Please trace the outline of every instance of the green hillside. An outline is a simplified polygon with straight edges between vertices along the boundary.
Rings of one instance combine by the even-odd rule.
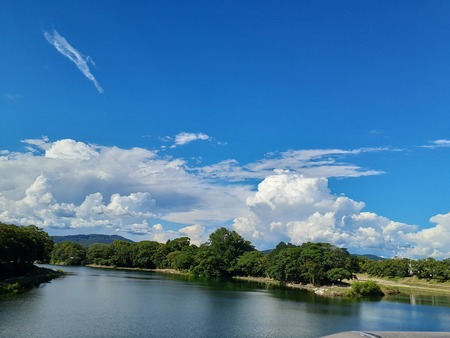
[[[127,241],[125,242],[133,243],[133,241],[118,235],[91,234],[86,235],[80,234],[78,235],[54,236],[52,238],[55,244],[66,241],[74,242],[80,244],[84,246],[88,246],[94,243],[110,244],[118,240]]]

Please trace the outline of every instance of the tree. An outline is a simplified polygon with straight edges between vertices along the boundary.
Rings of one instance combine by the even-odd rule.
[[[316,285],[322,285],[330,282],[327,275],[328,271],[334,268],[341,268],[346,269],[352,272],[353,265],[353,261],[348,251],[344,248],[339,248],[328,243],[314,243],[308,242],[301,245],[300,248],[302,249],[301,262],[304,277],[307,282]]]
[[[86,257],[86,249],[82,245],[72,242],[67,241],[56,244],[51,254],[51,264],[74,265],[84,265]]]
[[[299,259],[300,255],[300,251],[298,247],[291,244],[287,245],[283,242],[280,242],[274,250],[269,254],[268,259],[268,263],[267,272],[268,276],[277,280],[284,283],[287,282],[300,282],[299,278],[301,274],[300,267]]]
[[[188,237],[181,237],[172,240],[168,240],[166,243],[167,249],[169,252],[177,251],[181,251],[183,248],[188,247],[189,247],[190,243],[190,238]]]
[[[105,265],[107,266],[111,265],[111,261],[110,258],[112,253],[111,246],[107,244],[101,243],[96,243],[89,245],[86,250],[86,262],[89,264]]]
[[[238,258],[246,252],[255,250],[249,241],[247,241],[235,231],[231,231],[223,227],[218,229],[209,236],[209,241],[201,246],[197,255],[197,265],[194,269],[194,273],[209,277],[219,277],[232,275]]]
[[[413,271],[418,278],[431,280],[432,279],[436,280],[440,282],[448,281],[450,278],[450,259],[446,259],[441,261],[438,261],[433,258],[428,258],[424,259],[418,260],[412,263]]]
[[[20,228],[25,238],[28,238],[28,248],[26,254],[28,262],[33,262],[37,261],[44,262],[48,261],[51,252],[54,244],[52,240],[46,232],[39,228],[33,225],[28,226]]]
[[[22,240],[20,230],[17,226],[13,225],[4,224],[0,224],[0,263],[8,263],[12,262],[16,263],[21,261],[22,255],[22,246],[21,242]]]
[[[351,279],[353,278],[353,274],[351,272],[344,268],[334,268],[330,270],[328,270],[326,274],[329,281],[334,282],[342,282],[342,280],[347,279]]]
[[[269,255],[269,262],[267,270],[268,275],[273,278],[282,282],[306,283],[310,283],[314,285],[322,285],[337,280],[337,272],[343,273],[347,272],[351,275],[352,272],[356,270],[357,262],[354,258],[352,258],[346,249],[337,247],[327,243],[314,243],[308,242],[298,246],[281,242]],[[333,272],[327,272],[333,269],[340,269]]]
[[[225,267],[223,264],[223,260],[218,256],[212,253],[208,244],[204,243],[199,248],[195,257],[195,265],[192,271],[194,274],[210,278],[218,278],[222,276],[226,272]]]
[[[266,275],[266,271],[268,259],[267,255],[262,252],[254,250],[256,251],[250,251],[246,252],[237,259],[236,267],[235,269],[238,274],[248,276],[261,277]]]
[[[161,245],[160,243],[153,241],[142,241],[135,244],[133,248],[132,259],[132,263],[133,267],[152,269],[156,268],[156,265],[154,261],[154,257]]]
[[[169,267],[169,263],[167,257],[167,256],[170,252],[169,249],[166,244],[160,243],[158,243],[158,247],[155,253],[153,254],[152,259],[155,264],[156,268],[163,269],[167,268]]]
[[[287,249],[299,248],[291,243],[280,242],[268,255],[268,259],[266,272],[268,276],[277,280],[281,282],[287,282],[294,274],[295,276],[296,259],[295,257],[298,251],[291,251]],[[297,271],[298,275],[301,272]]]
[[[48,261],[49,256],[53,246],[53,242],[46,232],[39,228],[33,225],[25,226],[19,226],[0,223],[0,263],[10,263],[12,262],[18,264],[22,263],[27,264],[37,261],[44,262]]]
[[[111,255],[110,259],[112,265],[122,267],[132,267],[132,244],[128,242],[122,240],[118,240],[110,244],[111,248]]]
[[[167,260],[170,267],[174,269],[181,270],[190,270],[195,264],[195,258],[198,251],[198,247],[194,245],[189,245],[191,246],[184,247],[179,251],[174,251],[170,252],[167,256]]]

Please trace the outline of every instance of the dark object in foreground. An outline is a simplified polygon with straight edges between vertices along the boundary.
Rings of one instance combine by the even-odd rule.
[[[321,337],[324,338],[354,338],[358,337],[377,338],[426,338],[446,338],[450,337],[450,332],[418,332],[396,331],[348,331]]]

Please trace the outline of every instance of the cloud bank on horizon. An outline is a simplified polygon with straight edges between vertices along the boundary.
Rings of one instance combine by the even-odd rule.
[[[57,51],[66,57],[73,62],[86,78],[92,81],[99,93],[104,93],[104,91],[94,76],[91,72],[89,67],[89,63],[95,66],[95,64],[91,57],[89,56],[84,57],[81,53],[68,43],[68,41],[63,37],[54,29],[51,33],[45,31],[44,36],[49,43],[55,47]]]
[[[107,232],[129,235],[138,240],[148,239],[160,241],[182,236],[189,236],[194,244],[202,244],[217,227],[225,225],[237,231],[260,249],[272,248],[281,241],[299,244],[308,241],[323,241],[347,248],[352,252],[368,252],[385,256],[426,257],[444,258],[450,256],[450,213],[431,216],[430,221],[436,225],[422,230],[418,226],[398,222],[365,210],[365,202],[333,194],[328,185],[328,179],[380,175],[382,171],[365,168],[347,162],[349,157],[374,152],[400,151],[398,149],[382,148],[293,150],[269,155],[255,162],[242,165],[232,158],[213,165],[191,166],[185,159],[162,156],[159,151],[140,148],[122,149],[117,147],[96,145],[68,139],[53,141],[45,138],[22,140],[26,148],[24,152],[0,151],[0,221],[4,223],[33,224],[52,232],[65,230],[80,233]],[[175,136],[175,144],[184,144],[197,140],[206,140],[210,137],[203,133],[193,134]]]

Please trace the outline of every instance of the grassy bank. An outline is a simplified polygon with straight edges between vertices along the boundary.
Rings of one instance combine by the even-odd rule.
[[[137,268],[123,267],[109,266],[103,265],[89,264],[85,266],[88,267],[94,268],[111,269],[123,270],[138,271],[157,272],[171,274],[187,275],[191,274],[188,272],[184,272],[179,270],[171,269],[153,269]]]
[[[351,289],[351,283],[356,282],[372,281],[380,285],[381,289],[386,295],[390,294],[401,293],[428,294],[450,294],[450,282],[441,283],[434,281],[421,280],[416,277],[401,278],[395,279],[372,277],[365,274],[357,274],[357,279],[353,280],[347,281],[341,285],[334,285],[318,286],[290,283],[285,284],[286,287],[307,290],[319,295],[331,297],[339,297],[348,296]],[[237,279],[244,280],[266,284],[281,285],[280,282],[270,278],[256,277],[233,277]]]
[[[60,277],[63,273],[59,271],[58,272],[53,270],[32,265],[11,268],[3,265],[1,270],[3,272],[0,278],[0,296],[4,296],[12,294],[18,294],[24,292],[40,285],[40,284],[48,282],[55,278]]]
[[[372,277],[365,274],[357,274],[358,281],[363,281],[370,280],[374,281],[380,285],[385,293],[389,293],[393,291],[397,290],[401,292],[414,293],[421,293],[444,294],[450,294],[450,282],[438,282],[433,280],[419,279],[417,277],[395,278],[386,278]]]

